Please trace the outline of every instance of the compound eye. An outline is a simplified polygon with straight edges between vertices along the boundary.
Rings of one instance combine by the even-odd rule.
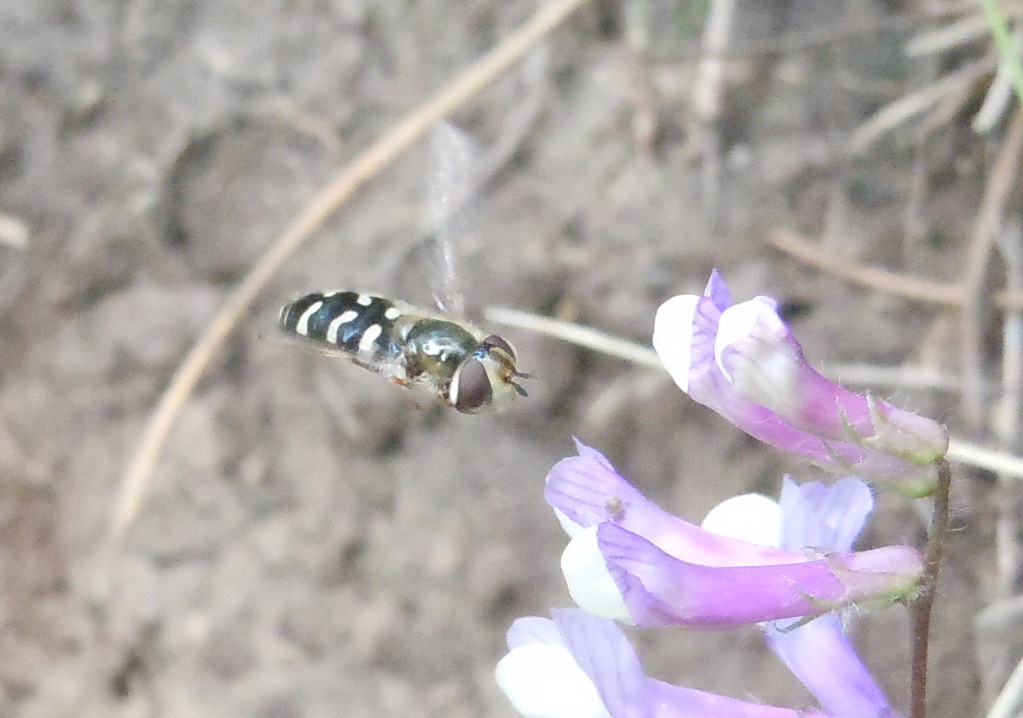
[[[483,344],[487,345],[491,347],[500,349],[504,352],[514,361],[516,358],[515,352],[509,343],[501,337],[496,335],[489,335],[483,340]]]
[[[458,369],[452,381],[450,393],[450,399],[455,409],[463,413],[472,413],[492,401],[493,392],[490,380],[482,362],[474,358],[468,358]]]

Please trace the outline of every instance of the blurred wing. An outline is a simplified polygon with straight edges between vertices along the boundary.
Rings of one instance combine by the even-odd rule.
[[[357,355],[328,342],[299,335],[289,331],[278,331],[277,336],[278,340],[298,347],[309,353],[313,353],[323,356],[345,360],[362,368],[389,378],[393,378],[404,374],[404,369],[401,364],[400,357],[368,363],[359,359]]]
[[[474,172],[476,154],[472,142],[466,134],[449,123],[440,123],[434,132],[432,143],[436,172],[430,188],[431,211],[435,229],[434,237],[435,247],[433,252],[437,266],[432,283],[434,297],[441,310],[459,317],[465,317],[465,301],[459,288],[457,267],[458,257],[467,254],[475,245],[473,211],[478,179]]]

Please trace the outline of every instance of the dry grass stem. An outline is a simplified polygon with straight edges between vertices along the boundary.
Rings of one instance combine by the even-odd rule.
[[[654,143],[658,128],[658,119],[647,61],[649,54],[649,37],[648,24],[649,4],[644,0],[627,0],[623,7],[628,53],[626,60],[628,65],[629,79],[633,107],[632,128],[632,136],[640,151],[648,157],[653,157]]]
[[[931,56],[951,51],[961,51],[966,45],[977,44],[977,54],[993,55],[992,50],[999,50],[994,75],[987,90],[982,104],[970,125],[978,134],[990,133],[1003,119],[1011,101],[1014,83],[1020,70],[1018,58],[1020,44],[1023,39],[1023,27],[1018,24],[1013,28],[1011,24],[1020,18],[1023,7],[1017,3],[995,3],[982,0],[963,9],[962,16],[940,27],[917,35],[906,44],[905,51],[909,57]],[[966,88],[966,96],[956,101],[951,94],[946,104],[953,105],[955,111],[959,111],[972,92],[972,88]],[[994,37],[994,48],[989,42]]]
[[[704,202],[710,216],[717,216],[722,167],[722,143],[718,124],[724,105],[724,85],[726,62],[724,56],[728,49],[736,6],[735,0],[712,0],[704,26],[703,45],[703,56],[698,66],[693,88],[693,110],[702,162]]]
[[[950,461],[961,463],[980,469],[1023,480],[1023,458],[998,449],[993,449],[959,439],[952,439],[946,458]]]
[[[732,0],[713,0],[709,9],[704,29],[702,54],[692,92],[694,111],[698,120],[707,123],[713,123],[719,118],[723,104],[723,88],[725,69],[725,55],[728,51],[729,40],[734,19],[736,1]]]
[[[825,367],[826,373],[840,383],[846,385],[884,389],[891,391],[925,391],[958,394],[961,390],[961,379],[957,376],[942,373],[923,366],[881,366],[865,364],[830,364]],[[989,392],[993,394],[994,390],[989,387]]]
[[[1009,193],[1018,183],[1021,154],[1023,150],[1023,110],[1017,110],[1005,136],[987,181],[983,199],[977,215],[971,237],[963,286],[965,295],[964,314],[962,325],[962,352],[964,387],[962,406],[964,417],[973,430],[978,431],[982,428],[986,404],[982,396],[984,358],[983,353],[984,342],[983,338],[984,316],[988,300],[987,271],[996,234],[1001,230],[1004,209]]]
[[[661,362],[653,349],[598,330],[505,307],[488,306],[483,314],[488,321],[533,332],[554,338],[643,366],[661,368]]]
[[[785,55],[804,52],[836,44],[875,36],[881,32],[907,32],[918,26],[918,19],[906,16],[886,16],[881,18],[838,26],[832,24],[819,28],[802,28],[796,32],[764,40],[750,39],[734,40],[720,56],[724,60],[743,60],[761,56]],[[699,52],[684,50],[681,56],[688,61],[699,61],[705,53],[701,47]]]
[[[942,102],[947,96],[960,94],[969,89],[974,83],[985,75],[994,71],[996,64],[994,58],[982,58],[965,64],[959,69],[928,86],[904,96],[882,108],[853,134],[850,143],[853,154],[862,153],[883,135]]]
[[[1003,319],[1002,344],[1002,388],[1000,401],[995,405],[991,421],[994,433],[1002,449],[1010,451],[1019,447],[1019,437],[1023,362],[1023,310],[1007,311]],[[996,540],[995,550],[997,571],[996,590],[999,598],[1008,598],[1015,594],[1023,563],[1023,551],[1019,539],[1021,488],[1018,483],[1000,474],[998,490],[1003,496],[998,502],[995,532]],[[996,241],[1006,269],[1007,287],[1010,291],[1023,291],[1023,229],[1018,218],[1014,218],[997,234]]]
[[[950,307],[964,307],[968,301],[966,289],[962,285],[923,280],[909,275],[897,273],[844,259],[827,252],[814,243],[799,236],[790,230],[774,230],[769,237],[770,243],[778,249],[806,264],[860,286],[902,297],[906,299]],[[998,290],[991,295],[991,304],[1000,308],[1023,308],[1023,294]]]
[[[1018,27],[1014,29],[1007,18],[1006,7],[1011,8],[1013,14],[1018,15],[1021,8],[1017,2],[1009,5],[999,0],[979,0],[985,18],[989,26],[994,45],[998,55],[999,68],[1007,71],[1011,77],[1014,90],[1021,104],[1023,104],[1023,61],[1021,61]]]
[[[990,35],[990,28],[986,20],[980,14],[967,16],[940,28],[922,33],[916,36],[907,43],[905,47],[906,56],[914,57],[938,53],[957,48],[965,44],[983,39]]]
[[[986,718],[1018,718],[1023,712],[1023,658],[1021,658],[1000,692],[987,714]]]

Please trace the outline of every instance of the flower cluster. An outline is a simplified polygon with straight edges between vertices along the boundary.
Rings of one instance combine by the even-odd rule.
[[[696,400],[717,410],[734,424],[772,446],[803,455],[820,466],[846,475],[832,484],[784,482],[779,503],[755,494],[736,497],[717,506],[699,526],[663,511],[623,478],[599,451],[577,441],[578,455],[558,462],[547,476],[546,498],[570,538],[560,562],[571,596],[579,608],[552,611],[551,618],[530,617],[517,620],[508,632],[509,653],[497,664],[496,679],[516,709],[527,718],[657,717],[661,716],[771,718],[805,717],[880,718],[896,715],[846,638],[837,612],[850,607],[883,606],[913,598],[925,566],[919,551],[904,545],[857,551],[852,548],[874,505],[868,481],[883,482],[913,496],[929,494],[934,484],[934,462],[943,456],[948,442],[944,427],[876,399],[854,394],[829,381],[810,367],[789,328],[777,315],[775,301],[762,297],[732,306],[727,288],[715,271],[703,297],[681,296],[664,303],[657,315],[653,344],[676,383]],[[644,627],[679,625],[713,628],[760,624],[768,645],[818,701],[820,711],[797,710],[757,704],[672,685],[645,677],[636,654],[614,621]]]
[[[803,455],[827,470],[891,484],[913,498],[931,493],[936,480],[936,462],[944,456],[949,445],[946,428],[929,419],[913,415],[879,399],[854,393],[820,375],[806,360],[798,341],[778,314],[776,300],[762,296],[732,305],[729,288],[714,270],[703,296],[681,295],[666,301],[656,313],[653,346],[676,384],[698,402],[712,408],[746,433],[776,448]]]

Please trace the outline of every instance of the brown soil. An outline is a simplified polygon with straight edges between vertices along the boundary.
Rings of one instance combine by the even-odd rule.
[[[241,277],[320,186],[387,127],[528,18],[534,3],[425,1],[131,3],[10,1],[0,17],[0,213],[28,228],[25,246],[0,245],[0,547],[0,716],[39,717],[512,716],[491,675],[512,619],[569,603],[557,562],[565,540],[542,497],[544,475],[578,436],[600,448],[647,493],[691,520],[736,491],[777,492],[783,472],[812,477],[810,469],[753,443],[678,392],[664,374],[523,331],[506,330],[531,374],[530,397],[503,415],[470,417],[416,403],[371,373],[277,342],[276,313],[282,302],[312,289],[365,288],[422,304],[431,293],[411,259],[424,225],[431,161],[421,146],[367,186],[270,284],[185,407],[156,470],[139,517],[116,547],[103,543],[123,473],[177,365]],[[673,293],[699,291],[712,267],[720,267],[740,300],[762,292],[782,299],[811,359],[822,364],[915,364],[935,358],[944,371],[956,370],[955,320],[935,307],[846,284],[771,249],[767,235],[778,227],[801,232],[844,258],[946,282],[959,282],[990,158],[961,113],[925,137],[902,129],[856,157],[848,153],[850,135],[874,110],[920,82],[899,48],[924,21],[885,21],[883,13],[908,13],[902,3],[740,2],[736,41],[746,47],[868,25],[886,30],[736,56],[727,64],[726,107],[714,129],[721,153],[717,174],[691,105],[701,20],[687,20],[676,3],[651,3],[647,59],[630,50],[619,4],[596,2],[557,31],[540,55],[487,90],[454,118],[484,149],[494,148],[531,106],[536,111],[481,192],[478,238],[460,277],[470,301],[556,315],[647,343],[656,306]],[[983,708],[971,621],[993,597],[992,484],[960,468],[955,489],[957,524],[936,610],[932,702],[934,718],[977,715]],[[751,630],[737,633],[636,632],[648,672],[666,680],[784,705],[813,705]],[[906,611],[894,607],[856,622],[857,642],[897,706],[906,708],[909,670]],[[865,544],[921,541],[921,519],[906,503],[884,496]],[[965,428],[952,397],[883,387],[897,402]]]

